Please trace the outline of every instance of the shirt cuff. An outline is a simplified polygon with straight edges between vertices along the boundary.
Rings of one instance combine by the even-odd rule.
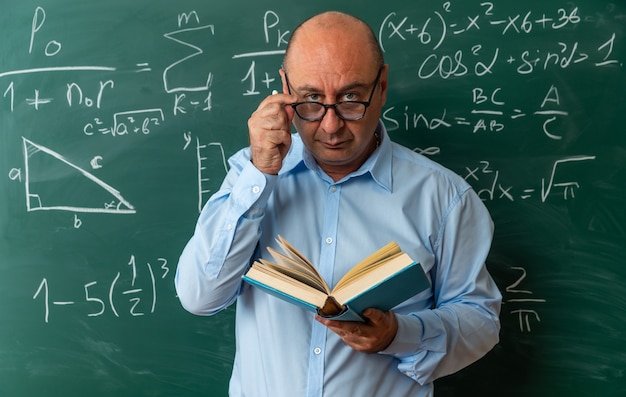
[[[266,206],[268,200],[277,182],[278,176],[276,175],[265,174],[260,171],[249,161],[243,169],[236,184],[233,187],[232,197],[235,199],[235,205],[245,210],[247,218],[251,218],[262,215]]]
[[[390,345],[385,350],[378,352],[381,354],[399,356],[399,357],[414,354],[418,352],[423,338],[424,326],[420,318],[414,315],[401,315],[396,313],[398,327],[396,335]]]

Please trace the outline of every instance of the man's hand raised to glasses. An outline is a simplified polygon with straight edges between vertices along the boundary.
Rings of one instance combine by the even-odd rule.
[[[252,161],[256,168],[262,172],[268,174],[277,174],[281,168],[283,160],[286,156],[291,145],[291,122],[294,116],[294,109],[289,105],[297,101],[297,97],[290,95],[277,93],[269,96],[261,102],[256,110],[251,116],[248,121],[249,136]]]

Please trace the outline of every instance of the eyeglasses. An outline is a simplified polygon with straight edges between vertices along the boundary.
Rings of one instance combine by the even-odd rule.
[[[363,118],[367,109],[370,104],[379,81],[382,71],[382,66],[378,72],[368,101],[343,101],[332,104],[325,104],[318,102],[310,101],[293,103],[291,106],[299,117],[306,121],[318,121],[323,119],[329,108],[333,108],[337,116],[341,119],[351,121],[359,120]],[[285,71],[285,79],[288,87],[288,91],[291,96],[291,86]]]

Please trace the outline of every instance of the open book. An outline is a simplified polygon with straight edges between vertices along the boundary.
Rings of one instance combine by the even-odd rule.
[[[392,242],[381,248],[357,264],[341,278],[332,290],[323,279],[313,264],[284,239],[279,235],[277,241],[284,254],[268,247],[269,252],[275,260],[275,264],[262,258],[255,262],[243,278],[247,282],[262,289],[268,293],[317,313],[321,316],[337,320],[352,321],[365,321],[361,314],[366,309],[372,307],[386,311],[430,287],[430,283],[421,266],[400,249],[396,242]]]

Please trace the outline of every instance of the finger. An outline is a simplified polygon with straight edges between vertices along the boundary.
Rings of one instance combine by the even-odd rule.
[[[318,318],[318,321],[327,326],[330,330],[334,332],[348,345],[354,349],[363,352],[374,353],[385,349],[393,340],[397,332],[397,320],[393,311],[384,312],[377,309],[369,309],[363,312],[363,316],[367,319],[366,323],[353,322],[331,321],[326,319]]]
[[[284,108],[286,105],[290,105],[297,102],[298,98],[299,97],[289,94],[280,93],[275,90],[261,102],[260,107],[264,104],[271,104],[276,103],[281,104]]]
[[[291,122],[293,118],[294,112],[293,108],[289,105],[293,102],[294,98],[288,95],[280,94],[277,94],[270,96],[263,101],[252,115],[251,119],[254,123],[254,125],[267,130],[282,130],[290,132],[291,128]]]
[[[285,103],[284,107],[283,107],[285,112],[287,115],[290,123],[292,122],[295,115],[295,110],[291,105],[297,102],[297,97],[295,97],[291,96],[290,101],[289,103]]]
[[[366,338],[370,330],[367,325],[359,322],[340,321],[330,320],[318,317],[315,318],[330,330],[335,333],[346,343],[352,346],[356,346],[362,338]]]
[[[290,94],[280,94],[277,90],[273,90],[272,93],[266,100],[268,104],[272,104],[276,103],[280,104],[283,109],[288,116],[289,123],[291,122],[295,113],[294,109],[290,106],[298,101],[298,97]]]
[[[365,310],[362,314],[368,321],[370,323],[375,327],[383,324],[388,320],[385,312],[382,311],[377,309],[371,308]]]

